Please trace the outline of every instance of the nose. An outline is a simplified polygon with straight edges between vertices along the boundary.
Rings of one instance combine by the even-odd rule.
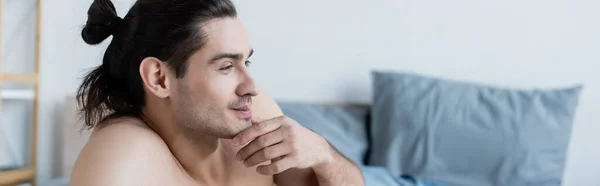
[[[236,94],[241,97],[242,96],[251,96],[253,97],[258,95],[258,91],[254,80],[250,73],[246,70],[242,70],[240,74],[240,83],[236,89]]]

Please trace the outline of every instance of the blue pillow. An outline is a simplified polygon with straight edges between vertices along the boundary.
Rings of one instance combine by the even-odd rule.
[[[285,115],[295,120],[305,127],[321,135],[335,148],[342,154],[358,165],[364,164],[365,157],[367,153],[368,145],[368,140],[366,128],[369,112],[369,108],[365,106],[337,105],[325,105],[309,104],[278,101],[278,104]]]
[[[386,71],[377,71],[372,73],[374,87],[371,124],[372,148],[368,164],[386,167],[397,175],[406,174],[429,179],[443,184],[454,185],[484,186],[489,185],[561,185],[567,150],[578,99],[582,86],[550,90],[521,90],[495,87],[406,73]]]

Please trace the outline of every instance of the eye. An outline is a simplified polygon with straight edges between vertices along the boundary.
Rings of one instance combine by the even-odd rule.
[[[229,70],[234,67],[232,66],[234,65],[228,65],[228,66],[218,69],[220,70],[224,70],[222,71],[226,70]]]
[[[247,67],[251,65],[250,64],[253,62],[247,61],[246,60],[245,64]]]

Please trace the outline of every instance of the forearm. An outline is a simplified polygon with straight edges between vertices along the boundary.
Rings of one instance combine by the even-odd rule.
[[[321,186],[338,186],[342,185],[347,186],[363,186],[365,185],[362,173],[358,167],[332,147],[330,147],[330,158],[325,162],[310,168],[302,169],[293,168],[285,171],[279,174],[275,175],[275,184],[283,186],[312,186],[316,185]]]
[[[364,186],[365,184],[363,176],[359,168],[351,161],[342,155],[336,150],[331,146],[331,151],[332,157],[330,161],[317,165],[312,168],[315,174],[317,180],[320,186],[337,186],[341,185],[348,186]]]

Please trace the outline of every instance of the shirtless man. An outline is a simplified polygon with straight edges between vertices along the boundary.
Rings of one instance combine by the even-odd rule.
[[[234,5],[228,0],[138,0],[124,18],[119,18],[113,5],[109,0],[95,0],[88,11],[88,20],[81,37],[87,44],[98,44],[112,35],[112,41],[105,52],[102,64],[86,76],[78,92],[78,97],[86,127],[93,129],[92,136],[76,161],[70,184],[74,186],[153,185],[267,186],[276,184],[282,186],[326,185],[337,186],[364,185],[363,177],[357,166],[340,154],[322,137],[283,115],[273,99],[259,91],[248,69],[249,61],[253,51],[241,22],[237,19]]]

